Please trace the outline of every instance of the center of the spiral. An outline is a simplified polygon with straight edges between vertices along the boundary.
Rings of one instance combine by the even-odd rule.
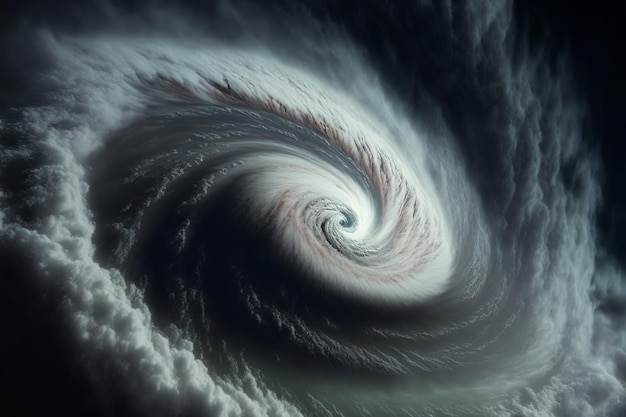
[[[356,218],[354,214],[347,211],[342,211],[341,213],[343,217],[339,222],[339,225],[343,228],[349,230],[353,230],[356,225]]]

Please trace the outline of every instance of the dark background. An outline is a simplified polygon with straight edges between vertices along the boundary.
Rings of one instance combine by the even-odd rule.
[[[536,32],[546,31],[542,26],[546,22],[555,46],[569,46],[573,59],[575,76],[582,92],[586,97],[590,116],[587,137],[592,144],[599,147],[604,170],[603,187],[603,205],[599,213],[598,224],[601,235],[600,240],[622,266],[626,266],[626,103],[626,1],[569,2],[565,1],[517,1],[517,7],[530,22]]]
[[[516,22],[528,31],[531,41],[546,41],[553,54],[567,49],[571,55],[575,82],[588,107],[584,132],[590,148],[598,150],[601,156],[603,171],[603,203],[597,218],[600,243],[610,256],[626,268],[626,145],[624,139],[626,125],[626,1],[573,1],[515,0]],[[0,260],[0,322],[4,334],[9,335],[0,344],[0,374],[4,382],[0,395],[0,415],[64,415],[101,415],[96,404],[102,404],[90,389],[90,376],[84,373],[79,353],[73,354],[70,346],[66,346],[63,335],[64,324],[57,321],[54,307],[31,295],[38,292],[27,283],[9,278],[28,276],[28,259],[19,259],[19,254],[4,251]],[[341,23],[344,29],[361,44],[366,46],[373,61],[402,95],[413,94],[406,84],[411,79],[416,57],[411,48],[388,49],[388,45],[404,45],[414,32],[413,2],[311,0],[305,3],[313,15]],[[20,102],[27,80],[16,66],[26,60],[35,68],[39,62],[35,56],[11,46],[17,38],[10,36],[19,28],[34,28],[41,24],[50,24],[68,31],[80,30],[80,21],[93,10],[93,4],[79,0],[64,1],[26,0],[5,2],[0,7],[0,97],[4,106]],[[145,5],[172,2],[112,1],[128,14],[140,11]],[[215,6],[192,1],[178,1],[210,14]],[[124,400],[110,405],[108,410],[120,415],[124,414]],[[270,3],[297,9],[286,0]],[[109,19],[103,12],[102,22]]]

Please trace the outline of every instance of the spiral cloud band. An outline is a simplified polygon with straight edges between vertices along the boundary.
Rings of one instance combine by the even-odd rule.
[[[79,34],[42,28],[24,39],[46,62],[30,81],[43,93],[3,115],[0,157],[0,240],[28,265],[22,275],[53,307],[80,356],[80,368],[91,377],[98,407],[131,415],[284,416],[471,416],[618,415],[624,396],[624,331],[596,308],[595,294],[623,295],[619,270],[598,264],[593,218],[599,201],[598,162],[587,150],[580,125],[582,106],[570,89],[565,65],[542,69],[540,54],[515,44],[510,4],[473,1],[457,9],[440,5],[421,5],[461,46],[462,62],[423,56],[424,66],[444,62],[452,94],[438,97],[425,88],[420,102],[404,103],[344,34],[325,30],[303,18],[287,24],[295,41],[286,41],[260,23],[268,18],[223,5],[227,18],[245,22],[255,37],[228,41],[182,12],[167,10],[168,24],[159,27],[159,11],[139,29],[107,30]]]

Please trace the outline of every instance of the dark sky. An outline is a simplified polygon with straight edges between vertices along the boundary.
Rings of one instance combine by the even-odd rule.
[[[517,6],[523,13],[535,33],[544,33],[549,26],[549,34],[557,48],[569,47],[575,65],[573,70],[582,92],[586,97],[590,118],[590,124],[587,136],[592,143],[599,147],[602,156],[605,178],[603,190],[605,204],[599,214],[599,225],[602,236],[601,241],[607,244],[622,265],[626,266],[626,61],[626,0],[590,2],[538,1],[518,1]]]

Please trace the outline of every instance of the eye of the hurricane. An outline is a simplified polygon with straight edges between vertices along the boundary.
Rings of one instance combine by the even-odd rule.
[[[343,211],[342,214],[343,218],[341,218],[339,222],[340,226],[348,231],[353,231],[356,226],[357,222],[357,220],[354,215],[354,214],[349,212]]]

